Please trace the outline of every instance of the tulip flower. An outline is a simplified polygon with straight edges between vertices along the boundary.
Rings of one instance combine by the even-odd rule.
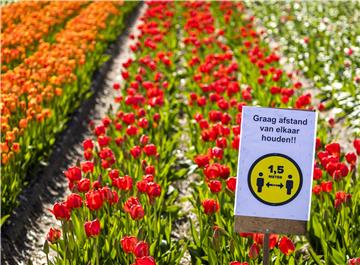
[[[290,239],[286,237],[282,237],[279,242],[278,245],[279,248],[281,252],[288,256],[289,255],[294,252],[295,248],[294,244],[293,243]]]
[[[210,183],[209,181],[208,186],[212,193],[217,193],[221,191],[222,189],[222,182],[217,180],[210,180]]]
[[[84,226],[87,237],[93,237],[99,235],[100,233],[101,228],[100,227],[100,221],[98,219],[94,219],[96,220],[90,221],[85,222]]]
[[[139,241],[135,246],[134,248],[134,252],[135,256],[139,258],[144,256],[148,256],[149,254],[149,247],[147,243],[143,241]]]
[[[122,249],[123,249],[125,253],[133,253],[136,245],[138,241],[137,241],[136,237],[132,236],[126,236],[122,238],[120,242],[121,242]]]
[[[227,187],[230,191],[235,192],[236,186],[236,177],[229,177],[226,181],[226,183]]]
[[[202,205],[204,209],[205,214],[210,215],[211,215],[217,212],[219,209],[220,208],[218,202],[216,200],[212,199],[205,199],[202,203]]]
[[[256,259],[258,257],[260,250],[259,246],[255,243],[254,242],[251,246],[248,254],[249,258],[254,259]]]
[[[137,258],[135,260],[135,265],[156,265],[156,263],[153,257],[149,256],[143,256],[145,257]]]
[[[60,230],[56,228],[51,227],[48,233],[47,232],[46,240],[53,244],[54,243],[58,240],[60,239],[61,235],[61,230]]]
[[[56,219],[60,220],[64,220],[66,221],[70,219],[70,212],[66,204],[67,203],[55,203],[52,210],[50,210],[53,215],[54,215]]]
[[[73,193],[69,195],[68,195],[67,199],[65,203],[69,210],[75,209],[76,208],[80,208],[82,205],[82,199],[80,195]]]
[[[77,184],[77,190],[82,193],[85,193],[89,191],[90,187],[90,180],[86,178],[82,178]]]
[[[101,192],[98,190],[93,190],[95,191],[90,191],[85,194],[86,196],[86,203],[87,207],[91,210],[97,210],[101,208],[103,204],[103,200]]]
[[[79,181],[81,178],[81,170],[80,168],[75,166],[76,167],[71,167],[66,171],[64,171],[65,176],[67,177],[70,182]]]

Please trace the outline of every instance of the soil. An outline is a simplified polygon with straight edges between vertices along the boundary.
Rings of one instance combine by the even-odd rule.
[[[68,193],[67,184],[63,171],[82,158],[82,141],[91,134],[88,125],[89,119],[98,122],[105,115],[113,101],[115,92],[112,87],[113,83],[122,81],[120,73],[121,65],[129,58],[131,53],[129,46],[133,41],[129,38],[129,34],[136,34],[136,27],[139,22],[139,18],[144,11],[145,5],[141,2],[129,15],[126,20],[125,29],[114,43],[110,45],[105,53],[111,56],[109,60],[101,66],[99,70],[94,73],[91,88],[92,96],[81,104],[80,108],[71,116],[67,129],[58,136],[46,166],[39,167],[31,171],[31,179],[28,175],[29,184],[20,195],[20,205],[14,211],[13,215],[9,218],[1,229],[1,264],[46,264],[46,257],[42,250],[46,235],[50,227],[59,223],[48,210],[57,201],[63,200]]]

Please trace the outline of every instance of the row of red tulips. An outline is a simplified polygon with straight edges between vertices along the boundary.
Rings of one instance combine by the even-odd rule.
[[[178,113],[178,100],[174,97],[178,81],[173,75],[175,67],[175,55],[168,51],[176,49],[176,35],[173,3],[156,2],[149,4],[139,27],[138,41],[131,45],[135,58],[127,60],[123,65],[123,70],[119,72],[125,82],[120,93],[116,92],[114,100],[115,111],[110,111],[100,124],[89,123],[95,135],[84,141],[84,161],[65,171],[71,193],[65,201],[56,203],[51,210],[57,220],[61,220],[61,230],[55,227],[50,229],[46,239],[57,253],[57,257],[49,264],[131,264],[178,264],[186,248],[183,241],[174,241],[171,234],[172,228],[172,221],[178,218],[178,207],[173,205],[179,193],[171,185],[173,181],[180,177],[175,168],[177,162],[173,155],[179,140],[179,127],[176,117]],[[115,92],[119,90],[120,84],[114,83]],[[48,243],[45,243],[45,252],[48,253]]]

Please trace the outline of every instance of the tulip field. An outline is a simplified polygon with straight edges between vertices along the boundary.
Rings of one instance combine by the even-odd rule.
[[[333,265],[360,265],[360,259],[360,5],[358,1],[302,2],[254,1],[153,1],[18,1],[1,5],[1,259],[3,264],[93,264],[166,265],[170,264],[247,265],[262,264],[264,259],[264,234],[234,231],[234,207],[243,106],[253,106],[314,110],[318,115],[310,216],[305,235],[270,234],[270,264]]]

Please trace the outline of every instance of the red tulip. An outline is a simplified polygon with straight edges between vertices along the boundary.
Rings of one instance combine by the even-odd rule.
[[[91,237],[99,235],[100,233],[101,228],[100,227],[100,221],[98,219],[94,219],[96,220],[86,222],[84,225],[85,230],[87,237]]]
[[[85,160],[91,160],[93,156],[93,154],[92,150],[88,149],[89,150],[84,151],[84,156]]]
[[[141,149],[140,146],[135,146],[131,148],[130,151],[131,154],[135,159],[139,157],[141,153]]]
[[[341,204],[349,202],[352,196],[350,195],[352,194],[348,194],[343,191],[338,191],[337,193],[336,191],[334,205],[335,208],[339,208],[341,205]]]
[[[155,113],[153,116],[153,120],[156,122],[158,122],[159,121],[161,117],[159,113]]]
[[[109,198],[108,202],[110,205],[118,203],[119,199],[119,197],[116,191],[112,191],[112,195],[110,199]]]
[[[113,180],[113,185],[120,189],[120,190],[127,191],[131,190],[133,186],[133,181],[131,177],[126,175],[126,176],[118,178]]]
[[[135,260],[135,265],[156,265],[156,263],[153,257],[149,256],[143,256],[145,257],[137,258]]]
[[[263,245],[264,238],[264,234],[258,233],[253,233],[252,236],[254,242],[258,245]]]
[[[108,201],[108,202],[112,200],[113,195],[112,190],[107,186],[105,186],[99,189],[101,196],[102,200],[104,201]]]
[[[248,254],[249,258],[254,259],[256,259],[258,256],[260,251],[259,246],[255,243],[254,242],[251,246]]]
[[[76,167],[71,167],[66,171],[64,171],[65,176],[69,179],[69,181],[73,182],[75,181],[79,181],[81,178],[81,170],[80,168],[75,166]]]
[[[334,184],[330,181],[326,182],[322,182],[321,184],[321,188],[323,192],[327,192],[327,193],[332,191],[332,184]]]
[[[157,149],[155,145],[153,144],[150,144],[146,145],[143,149],[144,153],[148,156],[153,156],[157,154]]]
[[[84,193],[89,191],[90,187],[90,180],[86,178],[82,178],[77,184],[77,190],[80,192]]]
[[[354,258],[350,259],[347,261],[347,265],[360,265],[360,258]]]
[[[69,209],[70,210],[77,208],[80,208],[82,205],[82,199],[80,195],[73,193],[68,196],[66,201],[65,203],[66,205]]]
[[[210,148],[208,154],[209,152],[209,154],[213,159],[216,158],[220,160],[222,160],[223,156],[223,149],[218,147],[212,147],[214,148]]]
[[[233,261],[228,264],[230,265],[250,265],[248,264],[250,263],[246,262]]]
[[[215,213],[219,210],[219,205],[217,201],[213,199],[205,199],[202,203],[202,205],[204,209],[205,214],[210,215],[214,214]]]
[[[140,203],[140,202],[138,198],[134,197],[129,197],[125,203],[124,204],[124,210],[125,212],[130,213],[130,209],[135,205],[141,204]]]
[[[120,88],[120,84],[118,83],[114,83],[113,86],[114,91],[115,90],[119,90]]]
[[[208,184],[208,186],[212,193],[217,193],[221,191],[222,189],[222,182],[217,180],[211,180]]]
[[[316,138],[316,150],[320,149],[321,147],[321,142],[320,138]]]
[[[91,139],[87,139],[83,141],[83,149],[86,150],[92,150],[94,148],[94,144],[92,140]]]
[[[204,167],[208,165],[210,161],[209,162],[209,158],[208,155],[197,155],[194,159],[195,163],[199,166],[197,167]]]
[[[209,179],[215,179],[220,176],[221,165],[216,163],[212,164],[210,164],[204,167],[204,173],[208,180]]]
[[[108,174],[111,180],[117,179],[119,176],[119,170],[115,169],[113,169],[109,171]]]
[[[227,179],[229,177],[230,173],[230,168],[228,166],[224,165],[220,165],[220,177],[223,179]]]
[[[134,249],[134,253],[136,257],[141,257],[150,255],[149,254],[149,247],[147,243],[143,241],[139,241],[136,245]]]
[[[347,162],[351,165],[355,166],[357,158],[356,154],[353,152],[348,152],[345,156]]]
[[[94,133],[97,135],[95,136],[99,136],[105,134],[106,130],[106,127],[104,125],[100,125],[96,127],[95,126]]]
[[[313,174],[313,178],[314,180],[318,180],[322,178],[322,174],[323,174],[321,169],[317,167],[315,167],[314,170]]]
[[[107,116],[106,116],[102,118],[102,122],[105,127],[108,127],[112,122],[111,118]]]
[[[319,185],[315,185],[312,190],[312,191],[315,195],[319,195],[321,193],[322,189],[323,188]]]
[[[98,140],[98,143],[101,148],[102,148],[109,145],[110,141],[111,141],[111,137],[104,135],[100,135],[102,136],[99,136],[97,140]]]
[[[337,143],[332,143],[330,144],[329,144],[325,146],[325,150],[329,153],[338,157],[340,156],[340,145]]]
[[[236,188],[236,177],[229,177],[226,181],[227,187],[230,191],[235,192]]]
[[[279,236],[275,234],[270,234],[269,241],[269,248],[272,249],[276,246],[278,242]]]
[[[87,161],[86,162],[82,162],[81,165],[81,169],[83,173],[91,173],[93,172],[94,166],[93,162]]]
[[[126,134],[130,136],[133,136],[137,134],[138,133],[138,129],[137,127],[133,125],[129,125],[126,130]]]
[[[293,243],[290,239],[286,237],[282,237],[279,242],[278,245],[279,248],[281,252],[285,254],[285,255],[289,255],[294,252],[295,248],[294,244]]]
[[[132,236],[126,236],[121,239],[121,244],[123,249],[125,253],[130,253],[134,252],[135,246],[137,243],[138,242],[136,237]]]
[[[138,126],[144,129],[148,128],[149,124],[148,120],[144,117],[142,118],[140,118],[138,122]]]
[[[217,139],[216,142],[216,146],[220,148],[226,148],[227,144],[226,138],[222,137],[221,137]]]
[[[87,207],[91,210],[97,210],[101,208],[103,204],[103,200],[102,195],[100,191],[101,190],[93,190],[95,191],[90,191],[86,193],[86,203]]]
[[[139,220],[143,218],[145,213],[144,214],[144,210],[141,204],[137,204],[137,205],[132,206],[130,210],[130,215],[133,220]]]
[[[360,137],[359,139],[355,139],[353,142],[353,145],[356,151],[357,155],[360,155]]]
[[[147,187],[148,181],[147,181],[143,179],[143,180],[137,182],[136,184],[137,188],[140,193],[146,193],[147,191]]]
[[[150,198],[159,197],[161,194],[161,186],[159,184],[152,182],[148,182],[147,185],[146,191],[148,195]]]
[[[50,210],[54,215],[57,220],[69,220],[70,218],[70,212],[66,205],[66,203],[55,203],[52,210]]]
[[[149,139],[150,138],[146,135],[142,135],[140,138],[140,142],[142,146],[146,145],[148,143]]]
[[[134,123],[135,121],[135,114],[131,112],[129,113],[124,113],[122,117],[122,121],[128,125],[130,125]]]
[[[48,233],[47,232],[46,240],[53,244],[54,243],[59,239],[60,239],[61,235],[61,230],[60,230],[56,228],[51,227]]]

